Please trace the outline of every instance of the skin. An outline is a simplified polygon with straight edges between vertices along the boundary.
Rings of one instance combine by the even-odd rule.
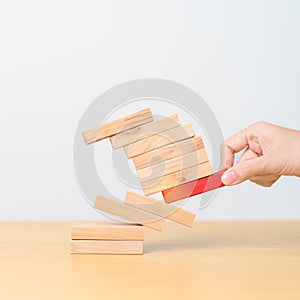
[[[222,175],[222,182],[226,185],[235,185],[247,180],[249,180],[265,187],[270,187],[283,175],[300,177],[300,131],[278,126],[264,122],[259,122],[249,126],[243,130],[229,138],[225,142],[225,147],[226,167],[228,170]],[[234,155],[240,151],[244,151],[238,162],[234,165]]]

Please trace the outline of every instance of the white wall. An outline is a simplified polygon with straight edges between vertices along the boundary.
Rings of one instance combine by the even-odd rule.
[[[0,8],[0,133],[1,137],[0,158],[0,177],[1,195],[0,220],[54,220],[97,219],[101,216],[91,208],[80,193],[73,174],[72,157],[72,147],[75,130],[80,117],[89,103],[105,90],[119,83],[137,78],[152,77],[171,79],[187,85],[203,97],[214,111],[226,137],[257,120],[264,120],[300,129],[300,57],[300,2],[283,0],[258,1],[173,1],[44,1],[2,1]],[[270,189],[264,189],[249,183],[221,190],[208,208],[198,213],[199,219],[300,219],[300,181],[296,178],[284,178]]]

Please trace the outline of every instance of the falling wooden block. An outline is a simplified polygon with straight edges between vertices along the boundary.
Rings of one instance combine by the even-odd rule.
[[[71,240],[71,253],[74,254],[143,254],[143,241],[114,241],[92,240]]]
[[[163,196],[166,203],[170,203],[190,197],[218,188],[223,187],[224,185],[221,180],[222,174],[226,171],[221,169],[221,171],[206,177],[193,181],[162,191]]]
[[[153,116],[150,109],[148,108],[138,112],[110,122],[104,124],[96,128],[84,131],[83,134],[86,144],[90,144],[92,143],[114,135],[119,133],[133,128],[146,123],[153,121]]]
[[[137,170],[137,173],[139,177],[141,182],[148,181],[157,178],[165,176],[168,174],[197,165],[201,164],[208,161],[208,157],[204,148],[197,151],[191,152],[185,155],[174,158],[161,163],[155,164],[145,168]]]
[[[120,133],[110,137],[110,139],[113,149],[116,149],[127,145],[150,136],[170,129],[176,127],[180,125],[178,116],[179,115],[175,114],[165,118],[156,121],[139,126],[133,128]]]
[[[175,186],[188,182],[210,175],[212,172],[212,170],[210,162],[207,162],[185,169],[169,174],[163,177],[158,178],[141,183],[144,193],[146,196],[157,193]]]
[[[175,206],[168,205],[160,201],[157,201],[148,197],[129,191],[126,196],[125,203],[126,203],[135,207],[157,215],[171,220],[187,226],[192,227],[195,218],[195,214],[192,213],[179,208]]]
[[[157,215],[152,214],[118,201],[101,196],[97,196],[94,205],[94,207],[98,209],[114,215],[122,218],[131,222],[135,222],[159,231],[162,231],[164,223],[164,219],[159,219]]]
[[[72,223],[71,230],[71,238],[74,240],[144,240],[144,230],[143,226],[136,224],[119,223],[107,222],[92,222],[94,223],[86,222],[82,222],[78,223]]]
[[[205,147],[204,146],[201,136],[198,136],[184,140],[156,149],[135,157],[134,156],[133,160],[136,170],[140,169],[145,168],[149,166],[169,160],[179,156],[182,156],[191,152],[199,150]]]
[[[162,132],[141,140],[128,145],[124,147],[126,153],[128,158],[131,158],[145,153],[158,148],[195,136],[195,133],[191,124],[183,126],[179,126],[175,128]]]

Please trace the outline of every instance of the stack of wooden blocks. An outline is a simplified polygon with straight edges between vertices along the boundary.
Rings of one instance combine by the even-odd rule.
[[[138,112],[110,122],[84,132],[83,134],[86,144],[90,144],[106,138],[110,139],[113,149],[123,147],[129,159],[133,159],[144,195],[138,194],[129,190],[123,202],[98,195],[94,204],[95,208],[119,217],[134,224],[87,223],[73,224],[72,229],[72,253],[104,253],[137,254],[142,253],[142,225],[162,231],[165,218],[191,227],[195,218],[194,214],[171,205],[169,203],[189,197],[194,186],[201,185],[201,180],[212,173],[211,165],[208,159],[201,136],[196,136],[191,124],[181,125],[177,114],[157,120],[154,120],[151,110],[147,108]],[[148,197],[148,196],[162,191],[165,203]],[[136,239],[132,240],[134,235]]]
[[[192,227],[195,216],[193,213],[187,211],[130,191],[127,194],[124,203],[119,201],[101,196],[97,196],[94,207],[101,210],[134,223],[135,224],[119,223],[72,223],[71,244],[71,253],[85,253],[90,254],[94,253],[103,254],[142,254],[143,244],[143,226],[159,231],[163,231],[164,221],[165,218],[186,226]]]

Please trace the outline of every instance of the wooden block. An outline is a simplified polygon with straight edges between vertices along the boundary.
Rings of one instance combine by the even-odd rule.
[[[71,240],[71,253],[74,254],[143,254],[143,241],[114,241],[92,240]]]
[[[191,124],[188,124],[184,126],[179,126],[175,128],[160,133],[141,140],[133,143],[124,147],[128,158],[131,158],[145,153],[158,148],[186,139],[193,137],[195,134]]]
[[[170,129],[176,127],[180,125],[179,119],[177,113],[168,117],[149,123],[130,129],[110,137],[110,139],[113,149],[116,149],[127,145],[150,136]]]
[[[143,226],[137,224],[133,224],[106,222],[95,222],[91,223],[87,222],[82,222],[78,223],[72,223],[71,230],[71,237],[74,241],[76,239],[83,240],[144,240],[144,230]]]
[[[182,156],[191,152],[199,150],[205,147],[204,146],[201,136],[196,136],[191,138],[153,150],[133,158],[134,165],[137,170],[147,167],[154,164],[160,163],[164,161],[172,159],[179,156]]]
[[[148,167],[142,169],[136,170],[139,177],[141,182],[148,181],[157,178],[162,177],[168,174],[188,168],[208,161],[208,157],[204,148],[197,151],[191,152],[183,156],[180,156],[166,161],[158,164],[152,165]]]
[[[205,163],[198,165],[185,169],[169,174],[165,176],[141,183],[144,193],[147,196],[170,188],[184,183],[188,182],[210,175],[212,172],[212,170],[210,162],[205,162]]]
[[[166,203],[170,203],[190,197],[218,188],[223,187],[224,185],[221,180],[222,175],[226,170],[222,170],[218,172],[206,177],[190,182],[162,191],[163,196]]]
[[[176,206],[167,205],[160,201],[157,201],[148,197],[129,191],[126,196],[125,201],[128,204],[138,208],[152,213],[157,215],[171,220],[184,225],[191,227],[193,223],[195,218],[195,214],[176,207]]]
[[[143,124],[153,121],[153,116],[150,109],[148,108],[138,112],[110,122],[104,124],[96,128],[91,129],[83,132],[83,136],[86,144],[90,144],[108,137],[112,136],[116,134],[130,129]]]
[[[111,214],[115,215],[131,222],[135,222],[156,230],[162,231],[164,223],[164,219],[159,219],[157,215],[152,214],[118,201],[101,196],[97,196],[94,206],[96,208]]]

